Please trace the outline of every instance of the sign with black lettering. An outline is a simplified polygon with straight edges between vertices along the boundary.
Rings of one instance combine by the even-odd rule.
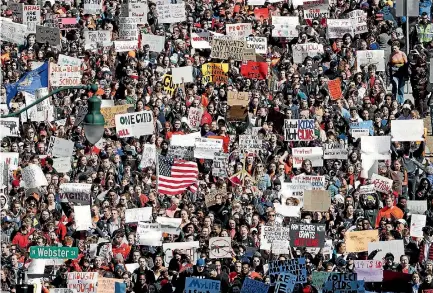
[[[116,132],[119,138],[128,137],[139,137],[143,135],[150,135],[154,133],[154,128],[153,113],[150,111],[142,111],[140,112],[129,113],[123,114],[119,114],[115,116]]]
[[[325,236],[326,230],[324,224],[312,224],[292,223],[290,226],[290,232],[289,232],[291,247],[299,247],[303,246],[308,247],[323,247],[325,243]]]
[[[27,25],[28,32],[31,33],[36,33],[36,25],[40,24],[41,17],[40,10],[40,6],[38,5],[24,5],[23,14],[23,24]]]
[[[301,258],[293,259],[289,259],[282,261],[273,261],[269,263],[269,269],[270,281],[271,285],[272,285],[279,281],[279,275],[282,273],[290,273],[296,276],[296,283],[300,283],[302,284],[307,282],[307,274],[305,258],[303,257]]]

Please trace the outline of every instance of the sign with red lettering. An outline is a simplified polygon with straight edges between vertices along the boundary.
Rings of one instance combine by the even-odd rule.
[[[300,246],[309,247],[323,247],[325,243],[325,236],[326,230],[324,224],[310,224],[294,223],[290,225],[290,230],[289,234],[290,238],[290,246],[295,247],[302,247]]]
[[[387,193],[393,190],[392,189],[393,180],[377,174],[373,173],[372,177],[371,178],[372,183],[374,184],[375,190],[380,192]]]
[[[27,25],[28,31],[30,33],[36,33],[36,25],[39,25],[41,20],[40,6],[38,5],[24,5],[23,14],[23,24]]]
[[[226,35],[234,39],[240,39],[244,40],[244,39],[252,34],[252,24],[250,23],[237,23],[235,24],[227,24],[226,27]]]
[[[248,61],[247,63],[242,65],[241,68],[241,75],[248,78],[259,79],[265,79],[267,78],[268,70],[268,66],[266,62],[260,62]]]
[[[97,272],[69,272],[67,275],[67,288],[71,289],[75,289],[78,292],[87,292],[85,293],[97,292],[97,288],[98,274]]]
[[[62,65],[60,66],[53,63],[50,63],[49,73],[50,75],[49,79],[52,86],[66,86],[79,85],[81,84],[82,74],[81,67],[74,65]]]
[[[328,85],[329,93],[331,100],[337,100],[341,98],[342,97],[341,80],[342,79],[336,78],[338,79],[330,80],[328,81]]]
[[[307,141],[314,140],[314,127],[315,129],[314,119],[285,119],[284,122],[284,133],[285,141]]]

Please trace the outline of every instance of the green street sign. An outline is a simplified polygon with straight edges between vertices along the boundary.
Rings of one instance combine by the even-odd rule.
[[[79,252],[78,251],[78,247],[59,247],[53,246],[49,247],[45,246],[33,246],[31,247],[30,248],[30,258],[33,259],[77,259],[78,257]]]

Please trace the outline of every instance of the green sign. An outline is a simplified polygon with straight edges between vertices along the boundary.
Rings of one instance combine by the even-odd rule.
[[[33,259],[77,259],[78,257],[79,252],[78,251],[78,247],[59,247],[53,246],[49,247],[45,246],[33,246],[31,247],[30,248],[30,258]]]

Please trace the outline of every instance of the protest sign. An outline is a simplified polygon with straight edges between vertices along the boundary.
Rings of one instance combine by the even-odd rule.
[[[194,149],[193,147],[181,146],[177,146],[169,145],[168,154],[168,155],[178,159],[190,161],[194,161]]]
[[[138,18],[138,24],[147,24],[148,8],[148,1],[146,0],[127,0],[122,6],[121,16],[134,18]]]
[[[297,277],[294,275],[290,273],[283,273],[279,274],[276,282],[275,287],[274,293],[284,293],[293,292],[294,287],[296,283]]]
[[[168,95],[173,96],[173,95],[175,91],[178,86],[173,83],[172,78],[173,78],[172,75],[166,74],[163,77],[163,86],[164,90]]]
[[[112,128],[116,126],[115,121],[115,116],[118,114],[129,112],[134,110],[134,105],[130,104],[125,104],[127,105],[120,105],[108,107],[102,107],[101,109],[101,113],[104,117],[105,123],[105,128]]]
[[[59,173],[66,173],[71,171],[72,169],[71,161],[71,157],[64,157],[62,158],[53,158],[53,168]]]
[[[209,239],[209,256],[211,259],[216,258],[232,258],[231,249],[232,251],[231,242],[231,237],[213,237]]]
[[[213,160],[215,152],[220,152],[223,148],[223,141],[220,139],[213,139],[201,137],[195,139],[195,143],[194,156],[195,158],[204,159],[209,159]]]
[[[268,66],[266,62],[259,62],[249,61],[245,64],[241,64],[241,75],[248,78],[262,80],[267,78],[268,72]]]
[[[288,273],[292,274],[296,276],[296,283],[300,283],[302,284],[307,282],[307,273],[305,260],[304,256],[300,258],[274,261],[269,262],[269,267],[270,283],[271,285],[275,284],[278,280],[278,275],[282,273]]]
[[[263,7],[265,8],[255,8],[254,11],[254,16],[257,21],[262,24],[264,23],[264,20],[268,20],[269,18],[269,8],[267,7]]]
[[[227,72],[228,74],[228,63],[207,63],[202,65],[201,69],[202,73],[202,83],[205,85],[210,82],[214,84],[216,84],[227,83],[228,77]]]
[[[239,39],[243,40],[244,39],[252,34],[252,24],[250,23],[239,23],[231,24],[227,23],[226,26],[226,35],[233,39]]]
[[[382,260],[354,260],[354,265],[358,280],[364,280],[364,282],[382,282],[383,280],[383,264],[384,264]]]
[[[74,205],[74,216],[76,227],[76,231],[86,231],[92,228],[92,220],[91,216],[90,205],[78,206]]]
[[[228,161],[229,154],[226,154],[222,152],[215,152],[214,157],[212,165],[212,175],[216,177],[221,177],[225,178],[229,175],[227,175]]]
[[[384,50],[358,50],[357,52],[356,50],[357,66],[357,71],[359,72],[363,71],[360,68],[365,66],[367,67],[370,65],[374,65],[377,67],[376,71],[385,71],[385,63]]]
[[[161,231],[164,233],[174,234],[175,235],[179,235],[181,230],[180,227],[181,223],[181,219],[179,218],[161,217],[157,217],[156,222],[160,224],[161,226]]]
[[[373,184],[369,184],[367,185],[359,186],[359,191],[360,195],[372,194],[375,193],[375,189]]]
[[[299,19],[296,15],[296,17],[288,16],[272,16],[272,22],[273,28],[271,33],[273,38],[274,37],[296,38],[297,38],[299,33],[297,29],[297,27],[299,24]]]
[[[289,232],[291,247],[301,247],[303,246],[308,247],[323,247],[325,243],[325,238],[326,230],[324,224],[312,224],[294,223],[290,223],[290,232]]]
[[[404,245],[403,240],[390,240],[386,241],[382,241],[372,242],[368,243],[368,254],[375,250],[379,250],[373,259],[376,260],[382,260],[384,259],[386,254],[388,253],[392,253],[394,257],[394,261],[399,263],[400,261],[400,256],[405,254]]]
[[[411,120],[391,120],[391,133],[392,141],[424,141],[424,123],[422,119],[413,119]],[[410,129],[410,131],[406,130]]]
[[[279,215],[277,216],[288,217],[300,217],[301,215],[301,205],[290,205],[274,203],[275,212]]]
[[[236,61],[242,61],[244,56],[243,53],[247,46],[245,40],[236,40],[216,39],[214,38],[212,41],[212,52],[211,54],[213,58],[216,58],[226,60],[230,58]]]
[[[368,250],[368,243],[372,242],[379,241],[379,235],[378,230],[368,230],[364,231],[354,231],[346,232],[345,236],[346,250],[348,252],[355,252],[353,253],[369,251]]]
[[[271,245],[271,249],[272,253],[277,254],[289,254],[291,253],[290,248],[290,242],[287,240],[273,240],[273,241]]]
[[[295,63],[301,63],[304,61],[306,57],[314,57],[323,53],[324,53],[323,45],[322,44],[314,43],[306,43],[302,44],[298,44],[292,45],[293,58]]]
[[[312,285],[319,291],[317,292],[322,292],[322,288],[323,288],[325,282],[327,281],[328,277],[331,273],[332,272],[314,271],[312,273]]]
[[[193,147],[195,146],[195,140],[196,138],[200,138],[201,136],[200,132],[194,132],[189,134],[183,135],[173,135],[170,142],[170,145],[176,146]]]
[[[194,241],[190,242],[185,242],[167,243],[163,243],[164,262],[166,263],[170,263],[170,261],[173,257],[173,251],[175,250],[179,250],[181,254],[183,254],[187,255],[192,262],[195,263],[197,259],[196,255],[195,250],[200,247],[199,241]]]
[[[124,280],[122,279],[109,278],[105,278],[101,276],[98,277],[97,288],[97,293],[115,293],[115,283],[124,283]]]
[[[91,202],[91,195],[90,197],[92,184],[80,183],[62,183],[59,188],[59,195],[61,202],[69,202],[85,204],[89,205]]]
[[[7,5],[7,9],[9,9],[12,13],[13,18],[9,20],[11,22],[13,21],[19,23],[23,23],[23,14],[24,4],[11,1],[8,1]]]
[[[305,211],[319,211],[324,212],[328,210],[330,205],[331,205],[331,197],[329,191],[325,190],[307,190],[305,191],[304,192],[304,207],[303,207]]]
[[[371,180],[375,187],[375,190],[379,192],[387,193],[391,191],[392,189],[393,180],[388,178],[374,173],[372,176]]]
[[[254,280],[250,278],[245,278],[245,279],[242,285],[242,289],[241,289],[240,293],[267,293],[269,289],[269,285],[264,283],[263,282]]]
[[[90,293],[94,292],[95,293],[97,292],[97,288],[98,274],[97,272],[68,272],[67,275],[67,288],[71,289],[75,289],[78,293]]]
[[[247,47],[247,49],[254,49],[256,54],[266,54],[267,50],[267,38],[265,37],[246,37]]]
[[[133,41],[137,41],[139,33],[138,26],[137,26],[141,21],[139,17],[119,17],[119,39],[122,40]],[[135,42],[136,47],[138,46],[138,42]],[[132,47],[132,42],[128,44]],[[125,45],[127,44],[129,43],[125,43]]]
[[[211,49],[211,44],[213,37],[212,33],[208,31],[203,31],[201,32],[192,32],[191,35],[191,44],[193,48],[200,49]]]
[[[81,66],[83,62],[83,60],[82,59],[69,56],[61,54],[59,54],[58,60],[57,64],[61,66],[65,65],[74,66]]]
[[[356,122],[352,122],[349,124],[350,128],[351,135],[356,138],[363,136],[374,135],[373,122],[372,120],[367,120],[369,121]]]
[[[344,144],[336,143],[326,143],[328,144],[324,144],[324,150],[323,159],[332,159],[347,160],[348,158],[348,152],[347,148]]]
[[[141,42],[142,46],[148,45],[149,46],[149,50],[153,52],[160,52],[164,50],[165,38],[165,36],[161,36],[155,35],[146,34],[142,33],[141,36]]]
[[[333,80],[328,80],[328,85],[329,93],[331,100],[337,100],[341,98],[343,94],[342,92],[341,83],[341,79],[339,78],[337,78]]]
[[[201,121],[203,113],[203,109],[201,108],[192,107],[189,109],[188,116],[188,125],[192,130],[196,130],[199,128]]]
[[[423,215],[428,208],[427,201],[428,200],[407,200],[407,209],[411,212],[409,213]]]
[[[150,222],[152,217],[152,207],[142,207],[144,208],[139,208],[127,209],[125,212],[125,223],[146,222]]]
[[[102,13],[102,1],[100,0],[84,0],[84,14],[98,14]]]
[[[185,293],[219,293],[221,289],[221,281],[218,280],[202,279],[187,277],[185,283]]]
[[[8,166],[8,170],[12,170],[13,171],[17,169],[18,168],[19,158],[19,153],[17,152],[0,152],[0,162],[5,164]]]
[[[23,12],[23,22],[27,27],[29,33],[36,33],[36,25],[39,25],[41,20],[40,6],[38,5],[24,5]]]
[[[246,135],[239,135],[239,148],[243,150],[251,151],[258,150],[262,149],[262,140],[260,139],[256,136]]]
[[[23,181],[26,189],[35,188],[48,185],[48,183],[44,174],[40,166],[38,165],[33,164],[29,164],[28,166],[24,168],[21,172]]]
[[[363,293],[365,292],[364,281],[357,280],[357,277],[355,273],[333,273],[328,276],[328,278],[324,284],[323,289],[323,293],[350,293],[354,292]]]
[[[107,30],[102,30],[92,31],[86,30],[88,31],[84,31],[84,35],[85,43],[87,44],[96,43],[100,43],[100,44],[111,41],[111,32]]]
[[[262,227],[261,225],[260,242],[260,249],[267,250],[271,250],[271,246],[274,240],[287,241],[289,238],[289,234],[290,230],[289,227],[275,226],[267,226],[263,225]]]
[[[423,234],[422,227],[423,229],[426,225],[426,215],[412,214],[411,217],[410,232],[410,236],[415,237],[423,237]]]
[[[146,223],[142,222],[138,222],[137,229],[137,236],[138,242],[140,245],[157,246],[162,246],[162,238],[163,238],[162,234],[161,225],[160,224]]]
[[[301,175],[303,176],[296,176],[292,178],[292,182],[295,183],[306,183],[311,185],[312,186],[312,190],[319,190],[324,189],[325,183],[325,176]]]
[[[153,144],[145,144],[143,147],[142,155],[140,163],[140,168],[145,168],[154,166],[156,162],[156,146]]]
[[[51,156],[58,157],[71,157],[74,151],[74,142],[69,140],[64,139],[57,137],[51,136],[50,139],[47,151],[47,154]]]
[[[227,94],[228,105],[231,106],[238,106],[247,107],[249,103],[249,97],[248,92],[237,92],[229,91]]]
[[[137,49],[138,49],[138,44],[136,40],[128,40],[124,41],[114,41],[114,47],[116,52],[126,52],[133,51]]]
[[[293,167],[298,168],[302,166],[303,161],[307,159],[311,161],[313,167],[319,167],[323,166],[323,148],[321,147],[297,147],[299,148],[294,148],[292,149],[293,161]]]
[[[187,83],[194,82],[193,73],[193,67],[191,66],[185,66],[181,67],[178,67],[172,68],[173,82],[175,84]]]
[[[50,288],[49,291],[49,293],[77,293],[76,289],[62,288]]]
[[[284,133],[285,141],[309,141],[314,139],[314,131],[315,125],[313,119],[284,119]]]
[[[59,65],[52,63],[51,62],[49,67],[50,73],[50,82],[51,86],[67,86],[80,85],[82,77],[82,71],[80,66],[66,65],[59,66]]]
[[[5,21],[4,18],[1,18],[0,25],[1,25],[0,30],[0,39],[4,42],[9,42],[20,45],[25,43],[26,41],[27,34],[31,33],[27,31],[27,25],[17,23],[10,21]]]
[[[143,135],[149,135],[153,134],[154,129],[153,114],[151,111],[142,111],[140,112],[129,113],[123,114],[119,114],[115,115],[115,120],[116,132],[118,136],[122,138],[127,137],[139,137]]]
[[[310,19],[308,20],[317,19],[328,19],[329,17],[329,7],[326,3],[325,5],[321,5],[314,8],[306,9],[304,9],[304,19]]]
[[[161,23],[173,23],[182,22],[186,20],[186,18],[185,3],[177,4],[172,4],[160,3],[164,1],[157,1],[157,7],[156,5],[157,10],[158,22]]]
[[[282,182],[281,189],[281,203],[284,205],[298,206],[303,207],[303,203],[304,199],[303,200],[305,190],[312,190],[312,185],[309,183],[292,183]]]
[[[367,12],[357,9],[359,10],[354,10],[348,13],[349,17],[349,18],[353,19],[353,22],[355,26],[355,34],[360,34],[368,32],[367,21]]]
[[[16,137],[20,136],[19,119],[21,118],[17,117],[9,117],[7,118],[0,118],[0,136],[2,137],[7,136],[11,136]]]
[[[36,42],[45,44],[47,43],[52,46],[56,46],[60,45],[60,32],[59,28],[48,27],[39,25],[36,25]]]
[[[390,158],[391,140],[391,136],[362,136],[361,139],[361,153],[369,155],[372,158],[376,160],[389,160]]]
[[[342,38],[346,34],[350,34],[353,38],[354,34],[354,29],[353,20],[351,19],[327,19],[327,35],[329,39]]]

